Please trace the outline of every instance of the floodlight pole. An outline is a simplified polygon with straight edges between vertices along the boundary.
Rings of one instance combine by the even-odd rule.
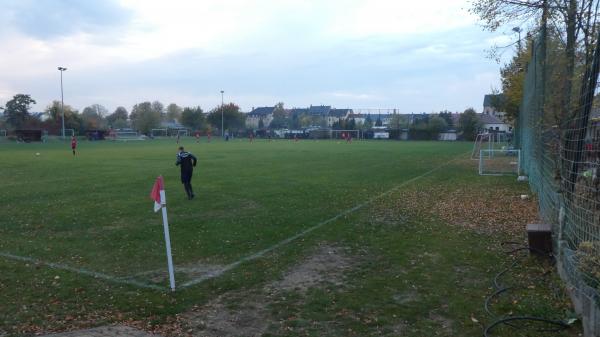
[[[522,49],[521,42],[521,33],[522,29],[519,27],[515,27],[511,30],[518,33],[518,49],[519,53],[520,53]]]
[[[63,85],[63,72],[67,70],[67,68],[63,67],[58,67],[58,69],[60,72],[61,93],[61,101],[62,121],[62,135],[63,141],[65,138],[65,131],[64,112],[64,104]]]
[[[222,96],[221,112],[222,116],[222,129],[221,127],[222,133],[222,139],[224,136],[224,116],[224,102],[223,98],[224,90],[221,90],[220,92]]]

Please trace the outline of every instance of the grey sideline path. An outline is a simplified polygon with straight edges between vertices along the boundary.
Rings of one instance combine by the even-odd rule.
[[[158,335],[152,334],[129,327],[125,326],[105,326],[103,327],[93,328],[91,329],[74,331],[70,332],[46,335],[40,337],[162,337]]]

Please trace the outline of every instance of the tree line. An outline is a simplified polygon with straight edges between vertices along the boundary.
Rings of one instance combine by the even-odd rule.
[[[182,107],[174,103],[165,106],[159,101],[146,101],[134,105],[129,113],[125,107],[119,106],[111,114],[103,105],[95,104],[85,107],[81,112],[66,104],[62,108],[61,101],[53,101],[40,113],[31,113],[31,106],[37,102],[29,95],[25,94],[17,94],[4,105],[3,112],[3,118],[0,122],[0,129],[43,129],[58,134],[62,128],[63,109],[65,129],[74,129],[77,133],[82,134],[91,130],[102,130],[131,128],[148,135],[152,129],[161,128],[164,122],[176,122],[195,131],[209,132],[215,128],[220,130],[222,123],[225,130],[237,131],[245,128],[245,114],[241,113],[238,105],[231,103],[216,107],[205,113],[200,106],[192,107]]]

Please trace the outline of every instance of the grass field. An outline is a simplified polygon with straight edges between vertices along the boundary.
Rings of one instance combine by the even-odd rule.
[[[128,142],[81,142],[75,158],[66,143],[30,144],[0,143],[0,272],[0,331],[18,335],[121,322],[170,335],[216,336],[226,330],[214,328],[228,318],[211,316],[210,309],[263,323],[238,329],[273,336],[401,335],[406,336],[446,335],[480,336],[483,323],[490,323],[482,308],[485,296],[489,294],[493,276],[507,259],[496,245],[504,239],[523,239],[523,233],[497,228],[489,232],[471,223],[495,227],[515,213],[500,203],[488,203],[494,222],[482,215],[462,227],[447,217],[463,202],[528,193],[526,185],[516,183],[514,177],[477,177],[475,164],[468,160],[471,143],[431,142],[402,142],[268,141],[194,142],[185,138],[183,145],[200,159],[193,178],[196,199],[186,200],[175,162],[177,144],[171,140]],[[164,175],[177,282],[184,287],[172,294],[167,291],[166,262],[160,213],[153,213],[149,192],[157,175]],[[497,310],[532,312],[561,318],[569,313],[564,294],[534,285],[530,299],[497,304]],[[522,271],[529,275],[549,266],[525,260]],[[476,213],[483,210],[466,207],[464,212]],[[295,241],[284,241],[309,229]],[[577,335],[577,328],[561,335]],[[529,280],[524,275],[514,280]]]

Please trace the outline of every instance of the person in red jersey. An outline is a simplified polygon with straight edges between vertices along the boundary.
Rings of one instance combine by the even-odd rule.
[[[200,133],[198,132],[195,133],[196,142],[199,143],[200,137]]]
[[[72,136],[71,141],[71,146],[73,155],[75,156],[76,154],[77,140],[75,136]]]

